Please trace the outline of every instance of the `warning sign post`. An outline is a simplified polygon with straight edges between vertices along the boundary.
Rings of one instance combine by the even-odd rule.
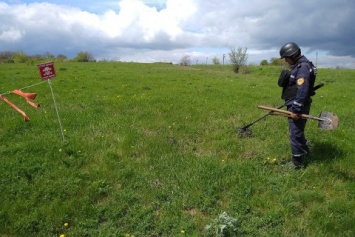
[[[56,74],[53,62],[47,62],[45,63],[44,63],[37,65],[40,72],[41,79],[43,80],[47,80],[51,91],[57,116],[61,131],[63,141],[65,140],[64,135],[62,124],[60,118],[59,113],[56,102],[54,92],[52,87],[51,78],[56,77]]]

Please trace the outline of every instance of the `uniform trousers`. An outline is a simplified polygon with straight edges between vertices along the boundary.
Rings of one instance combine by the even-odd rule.
[[[295,120],[290,118],[288,119],[289,129],[289,133],[291,148],[292,153],[293,157],[300,157],[309,153],[309,149],[307,145],[307,140],[305,136],[305,132],[304,132],[307,120],[299,118],[301,119]],[[309,114],[310,110],[310,103],[305,105],[304,106],[301,113],[304,114]],[[287,106],[287,110],[291,112],[291,106]]]

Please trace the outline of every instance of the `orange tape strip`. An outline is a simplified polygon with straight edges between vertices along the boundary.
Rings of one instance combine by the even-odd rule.
[[[28,122],[30,120],[26,114],[14,104],[5,97],[4,97],[0,95],[0,99],[4,101],[10,105],[12,107],[23,116],[24,120],[24,121]]]
[[[27,99],[35,100],[34,99],[36,98],[37,94],[35,93],[27,93],[22,91],[18,89],[14,90],[11,92]]]
[[[32,106],[36,108],[40,107],[40,105],[36,103],[30,101],[29,99],[34,100],[36,98],[37,94],[35,93],[26,93],[20,90],[21,89],[16,89],[11,92],[24,98],[25,98],[27,103]]]

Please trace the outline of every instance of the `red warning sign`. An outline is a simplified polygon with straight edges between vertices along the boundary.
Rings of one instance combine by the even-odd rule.
[[[43,80],[47,80],[56,76],[54,65],[54,63],[52,62],[48,62],[41,64],[37,65],[40,72],[41,79]]]

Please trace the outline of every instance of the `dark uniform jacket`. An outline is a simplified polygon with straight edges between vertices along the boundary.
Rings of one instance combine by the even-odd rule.
[[[317,70],[313,63],[308,60],[305,56],[301,56],[299,60],[291,67],[290,71],[286,70],[281,73],[278,83],[280,87],[283,87],[282,95],[281,98],[285,100],[287,106],[291,106],[291,111],[295,113],[302,113],[302,109],[305,104],[311,103],[311,98],[313,91],[313,87],[315,82]]]

